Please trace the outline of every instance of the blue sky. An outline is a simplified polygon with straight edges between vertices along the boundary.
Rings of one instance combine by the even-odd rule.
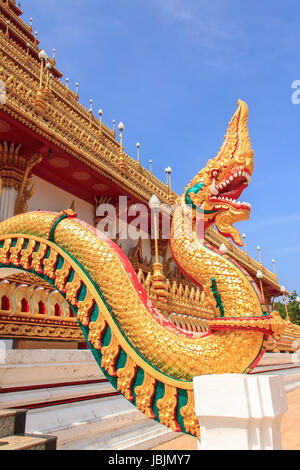
[[[297,0],[274,1],[206,0],[52,0],[44,3],[39,0],[22,0],[23,20],[29,23],[29,18],[33,16],[33,29],[37,31],[41,46],[50,55],[55,47],[58,68],[70,79],[70,86],[75,90],[75,82],[79,82],[80,102],[87,107],[92,97],[95,114],[100,107],[104,110],[103,121],[111,127],[112,119],[125,124],[124,141],[125,151],[135,158],[137,141],[141,142],[141,160],[148,169],[149,159],[153,160],[153,173],[165,182],[164,168],[172,166],[173,189],[181,193],[186,185],[206,163],[208,159],[216,156],[239,97],[248,103],[250,136],[255,155],[255,170],[251,186],[246,191],[242,199],[252,203],[251,220],[237,225],[241,232],[246,232],[249,254],[258,260],[257,245],[261,246],[264,265],[272,270],[271,259],[275,258],[279,282],[290,290],[297,289],[300,295],[300,218],[299,195],[300,143],[300,106],[292,103],[292,83],[300,78],[299,56],[300,52],[299,5]]]

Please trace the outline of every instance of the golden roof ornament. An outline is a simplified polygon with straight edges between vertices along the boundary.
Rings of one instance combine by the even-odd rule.
[[[99,129],[101,135],[102,132],[102,120],[103,110],[101,109],[100,108],[98,112],[99,116]]]
[[[138,142],[136,143],[137,153],[137,162],[140,166],[140,143]]]
[[[161,263],[159,262],[158,245],[158,240],[159,236],[158,231],[158,220],[160,208],[160,202],[156,195],[153,195],[149,202],[149,206],[151,210],[153,215],[154,225],[154,230],[155,252],[155,262],[153,265],[153,272],[151,277],[152,287],[152,293],[155,294],[158,300],[164,303],[166,303],[168,299],[169,295],[165,277],[162,272],[163,268]]]
[[[123,123],[124,122],[120,122],[118,126],[118,128],[120,132],[120,153],[119,162],[119,166],[122,172],[124,173],[127,171],[127,167],[124,159],[123,150],[123,134],[125,127]]]

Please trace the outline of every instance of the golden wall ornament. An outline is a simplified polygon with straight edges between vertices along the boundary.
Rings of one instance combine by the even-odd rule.
[[[42,153],[36,153],[28,160],[26,160],[25,169],[20,185],[15,206],[14,215],[16,215],[27,212],[27,202],[32,196],[35,190],[35,185],[30,183],[30,179],[29,176],[34,166],[38,165],[42,160]]]
[[[34,240],[29,240],[29,242],[27,248],[22,250],[22,254],[20,259],[20,263],[23,268],[27,270],[28,269],[30,268],[30,261],[31,263],[33,253],[36,246],[36,241]]]
[[[64,292],[65,294],[66,290],[66,286],[67,280],[69,276],[71,268],[68,262],[66,261],[64,261],[64,263],[61,269],[59,269],[56,273],[55,281],[55,285],[58,290]]]
[[[36,285],[27,285],[28,275],[25,276],[15,275],[13,280],[2,280],[0,283],[0,329],[2,337],[11,338],[42,339],[61,340],[79,342],[84,341],[84,337],[77,323],[76,319],[70,313],[69,307],[61,295],[52,288],[46,288],[38,284],[38,278],[35,277]],[[22,310],[26,307],[26,312]],[[60,316],[56,316],[59,311]]]
[[[195,407],[194,392],[189,390],[188,395],[188,400],[187,405],[181,408],[180,412],[183,417],[184,421],[185,428],[187,432],[195,436],[200,437],[200,427],[199,422],[195,414]]]
[[[236,203],[230,196],[240,195],[250,181],[253,169],[253,153],[250,148],[247,127],[248,110],[245,103],[239,102],[238,109],[231,122],[222,149],[215,160],[211,160],[187,188],[178,201],[182,208],[172,217],[171,246],[174,258],[182,272],[201,288],[208,286],[217,317],[210,320],[211,327],[205,336],[178,328],[161,315],[148,297],[128,259],[112,241],[75,217],[74,213],[64,212],[60,214],[39,212],[22,214],[0,224],[0,268],[15,268],[23,256],[23,252],[32,240],[33,252],[19,268],[40,276],[46,282],[55,287],[72,307],[84,335],[98,364],[115,387],[147,414],[174,430],[197,435],[198,431],[192,409],[193,378],[198,375],[250,372],[265,350],[266,337],[280,334],[285,327],[285,322],[277,316],[264,314],[258,286],[229,256],[209,246],[201,235],[198,214],[202,215],[205,231],[214,222],[220,231],[239,243],[240,237],[232,223],[249,217],[250,209],[247,204]],[[80,294],[85,291],[96,302],[92,311],[79,313]],[[52,252],[59,254],[60,263],[52,264],[53,280],[46,276],[48,258],[56,259]],[[178,231],[184,223],[181,214],[192,219],[192,232]],[[12,249],[17,246],[19,250],[16,257]],[[136,385],[143,373],[144,381]],[[188,291],[182,290],[181,295],[188,296]],[[148,400],[145,390],[150,390]]]
[[[143,384],[135,388],[136,400],[136,407],[145,414],[148,418],[155,419],[155,415],[152,408],[153,398],[155,392],[156,380],[145,372]]]
[[[46,256],[48,247],[47,246],[45,243],[41,243],[38,250],[32,256],[32,261],[31,265],[32,269],[38,273],[43,273],[43,262]]]
[[[81,281],[77,275],[75,273],[75,275],[72,281],[67,283],[66,286],[66,300],[73,306],[77,306],[78,304],[77,297],[78,299],[78,294],[82,284]]]
[[[88,326],[90,322],[90,317],[95,305],[95,301],[90,291],[88,291],[86,295],[84,300],[78,302],[78,313],[77,317],[80,322],[83,326]]]
[[[137,367],[133,360],[129,357],[128,356],[125,367],[117,370],[117,375],[118,379],[117,386],[118,390],[124,395],[127,400],[132,401],[133,401],[134,397],[132,391],[132,385],[137,369]]]
[[[171,429],[173,431],[178,432],[180,431],[180,427],[176,419],[177,396],[177,389],[169,385],[165,385],[165,390],[164,397],[157,401],[157,406],[159,410],[159,414],[160,422]]]
[[[102,338],[104,334],[107,327],[107,324],[104,319],[101,315],[98,315],[97,321],[89,323],[89,333],[88,340],[92,345],[95,348],[100,351],[101,351],[102,345]],[[86,318],[85,315],[83,319],[84,323],[83,322],[84,326],[88,326],[86,324]]]
[[[115,368],[118,355],[120,351],[120,345],[117,339],[113,334],[112,336],[109,345],[104,347],[101,349],[102,359],[101,365],[102,367],[109,375],[114,377],[117,376],[116,368]]]
[[[21,144],[16,145],[14,142],[1,141],[0,144],[0,173],[3,187],[9,187],[18,190],[20,186],[25,170],[26,164],[26,160],[20,156],[20,152],[22,148]]]
[[[44,269],[44,274],[48,277],[53,280],[55,277],[55,270],[58,260],[58,254],[52,250],[51,249],[49,257],[43,261]]]

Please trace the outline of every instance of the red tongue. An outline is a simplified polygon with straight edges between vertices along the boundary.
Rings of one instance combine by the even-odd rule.
[[[241,176],[242,177],[237,177],[228,185],[224,189],[224,190],[219,193],[219,196],[227,197],[233,199],[238,199],[243,191],[247,185],[245,178]]]
[[[229,190],[225,192],[220,193],[219,196],[226,197],[230,199],[238,199],[242,193],[244,188],[235,188],[237,189]]]

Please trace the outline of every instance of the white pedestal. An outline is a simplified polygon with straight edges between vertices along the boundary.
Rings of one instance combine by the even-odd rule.
[[[195,404],[195,411],[200,423],[201,438],[198,442],[198,449],[203,450],[281,450],[281,418],[287,409],[287,405],[283,379],[281,376],[226,374],[224,375],[208,375],[194,378]]]

